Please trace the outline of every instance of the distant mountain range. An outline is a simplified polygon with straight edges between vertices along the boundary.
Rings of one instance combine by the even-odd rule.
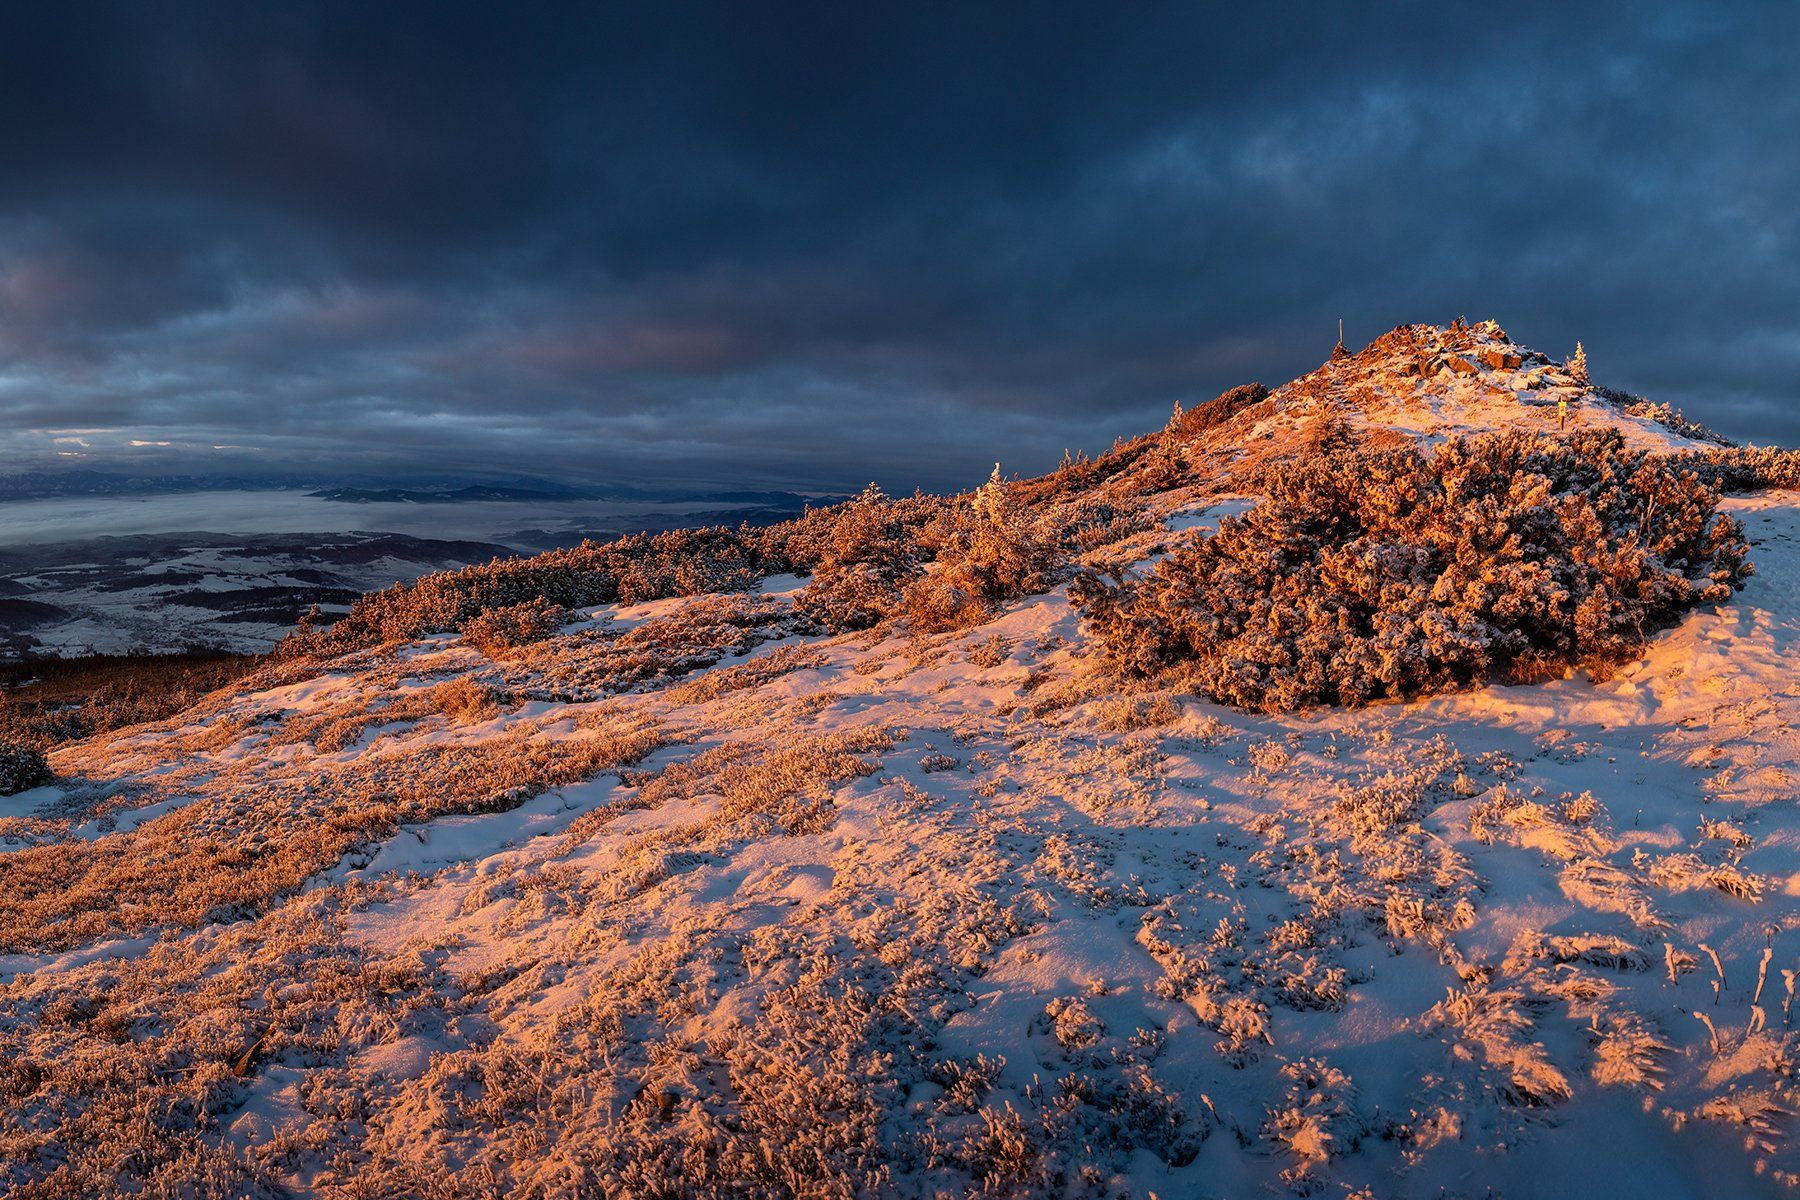
[[[100,497],[168,494],[202,491],[264,491],[284,488],[317,486],[316,481],[309,481],[235,476],[149,475],[122,474],[78,468],[68,470],[19,472],[0,476],[0,502],[23,500],[91,496]]]
[[[799,508],[808,503],[831,503],[845,497],[834,495],[814,495],[778,490],[686,490],[679,488],[648,488],[626,485],[576,486],[531,478],[495,482],[445,482],[347,483],[296,476],[210,476],[175,474],[129,474],[79,468],[67,470],[39,470],[0,475],[0,502],[69,497],[117,497],[202,492],[304,490],[311,496],[346,503],[449,504],[471,502],[526,502],[637,501],[661,503],[703,503],[745,507]]]
[[[535,482],[525,485],[475,484],[453,487],[397,487],[377,488],[345,486],[323,488],[308,492],[309,496],[346,503],[424,503],[619,501],[691,502],[754,507],[798,508],[808,503],[832,503],[845,497],[835,496],[812,496],[786,491],[717,491],[693,493],[625,487],[581,488]]]

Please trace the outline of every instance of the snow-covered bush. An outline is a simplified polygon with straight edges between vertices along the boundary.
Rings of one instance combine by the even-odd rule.
[[[1683,457],[1685,461],[1722,491],[1733,492],[1750,492],[1771,489],[1800,489],[1800,450],[1771,447],[1734,447],[1709,448]]]
[[[1251,383],[1230,389],[1218,396],[1178,415],[1171,427],[1181,437],[1192,438],[1231,419],[1247,409],[1265,400],[1269,395],[1269,389],[1260,383]]]
[[[604,544],[590,542],[528,558],[508,559],[429,576],[363,596],[330,631],[311,640],[308,652],[326,655],[426,634],[462,629],[473,619],[495,610],[536,603],[546,608],[576,608],[745,589],[766,574],[792,568],[787,559],[769,554],[763,530],[714,527],[625,536]]]
[[[1055,559],[1054,549],[1039,529],[1038,521],[1014,500],[997,466],[987,483],[976,491],[950,524],[946,547],[939,552],[937,568],[914,582],[904,594],[905,613],[915,633],[967,628],[986,620],[1000,602],[1047,589]]]
[[[1261,482],[1267,497],[1243,516],[1225,518],[1218,532],[1172,554],[1143,579],[1111,585],[1091,573],[1078,577],[1070,592],[1104,653],[1120,670],[1139,675],[1181,674],[1200,691],[1222,702],[1265,712],[1461,690],[1494,680],[1523,681],[1549,677],[1580,665],[1600,674],[1639,653],[1647,637],[1699,602],[1724,600],[1749,572],[1743,530],[1718,510],[1719,492],[1696,472],[1625,446],[1617,431],[1595,429],[1561,441],[1513,433],[1453,441],[1428,458],[1413,447],[1369,452],[1349,445],[1271,474]]]
[[[1298,1160],[1298,1169],[1283,1176],[1297,1182],[1333,1157],[1352,1152],[1373,1124],[1363,1111],[1357,1090],[1348,1074],[1319,1059],[1303,1058],[1283,1065],[1279,1074],[1288,1084],[1284,1102],[1270,1108],[1262,1130],[1264,1140],[1285,1148]]]
[[[1724,438],[1709,428],[1688,418],[1678,409],[1666,403],[1659,403],[1610,388],[1595,386],[1593,391],[1619,406],[1626,414],[1653,421],[1678,435],[1699,441],[1728,444]]]
[[[50,783],[53,776],[41,751],[28,745],[7,741],[0,741],[0,796],[8,796]]]
[[[498,658],[520,648],[548,638],[572,618],[569,612],[540,599],[479,613],[464,623],[462,631],[467,642],[490,657]]]
[[[885,591],[884,573],[907,574],[910,555],[928,561],[945,543],[942,518],[964,500],[921,495],[875,503],[868,493],[854,501],[810,511],[800,518],[765,527],[712,527],[639,534],[444,572],[363,596],[332,628],[284,643],[286,656],[326,657],[397,640],[462,629],[484,614],[524,604],[567,609],[747,590],[768,574],[825,570],[845,577],[822,582],[812,598],[823,602],[835,587],[843,593],[841,607],[848,616],[859,613],[859,586],[876,597]],[[854,580],[870,562],[878,565],[874,579]]]
[[[814,578],[801,594],[801,607],[832,632],[869,628],[898,610],[905,585],[920,573],[917,548],[893,501],[872,482],[856,500],[843,508],[820,546]]]
[[[1112,545],[1153,527],[1153,518],[1142,508],[1121,509],[1111,503],[1089,500],[1065,506],[1055,514],[1054,527],[1058,541],[1071,546],[1077,551],[1086,552]]]

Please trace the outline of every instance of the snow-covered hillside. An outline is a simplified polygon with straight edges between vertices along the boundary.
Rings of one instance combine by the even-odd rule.
[[[1542,432],[1601,427],[1617,429],[1632,448],[1692,451],[1723,440],[1662,406],[1590,385],[1584,370],[1512,342],[1496,323],[1400,326],[1357,353],[1334,357],[1315,371],[1272,392],[1269,413],[1231,431],[1233,441],[1252,454],[1266,441],[1286,449],[1327,422],[1339,422],[1358,433],[1430,446],[1452,437],[1504,431]]]
[[[122,1183],[216,1195],[880,1195],[1261,1196],[1789,1195],[1800,1183],[1800,1038],[1790,1022],[1800,961],[1800,677],[1800,494],[1769,490],[1725,502],[1747,529],[1756,573],[1730,603],[1703,605],[1604,684],[1583,676],[1358,708],[1256,716],[1104,669],[1062,583],[968,628],[923,635],[900,620],[830,636],[801,614],[803,578],[771,575],[751,589],[583,608],[548,638],[502,652],[437,633],[279,672],[173,720],[59,748],[57,785],[0,800],[0,1182],[31,1196],[105,1193]],[[1370,437],[1558,426],[1557,390],[1573,395],[1576,419],[1666,451],[1704,444],[1617,405],[1483,327],[1403,331],[1222,418],[1183,450],[1196,464],[1303,454],[1331,419]],[[1083,555],[1129,576],[1255,502],[1194,471],[1125,512],[1116,477]]]

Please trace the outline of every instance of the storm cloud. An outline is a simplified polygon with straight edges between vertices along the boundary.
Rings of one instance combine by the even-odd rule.
[[[15,470],[52,463],[162,471],[802,486],[960,486],[998,459],[1026,471],[1159,423],[1170,408],[1253,378],[1279,383],[1323,359],[1341,316],[1354,343],[1404,321],[1494,317],[1519,339],[1559,356],[1583,340],[1598,380],[1668,401],[1736,436],[1800,443],[1800,9],[1788,4],[1510,5],[601,5],[23,3],[0,15],[0,456]]]

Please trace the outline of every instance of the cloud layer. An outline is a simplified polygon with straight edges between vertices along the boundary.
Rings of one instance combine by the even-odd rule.
[[[1552,354],[1585,341],[1597,378],[1670,401],[1736,435],[1800,443],[1800,71],[1800,9],[1784,4],[1421,6],[1221,6],[745,5],[123,4],[10,8],[0,67],[0,455],[15,468],[60,461],[171,471],[547,476],[583,481],[944,486],[975,480],[994,458],[1041,470],[1066,446],[1098,448],[1239,381],[1283,381],[1323,358],[1341,315],[1357,342],[1402,321],[1491,316]]]

